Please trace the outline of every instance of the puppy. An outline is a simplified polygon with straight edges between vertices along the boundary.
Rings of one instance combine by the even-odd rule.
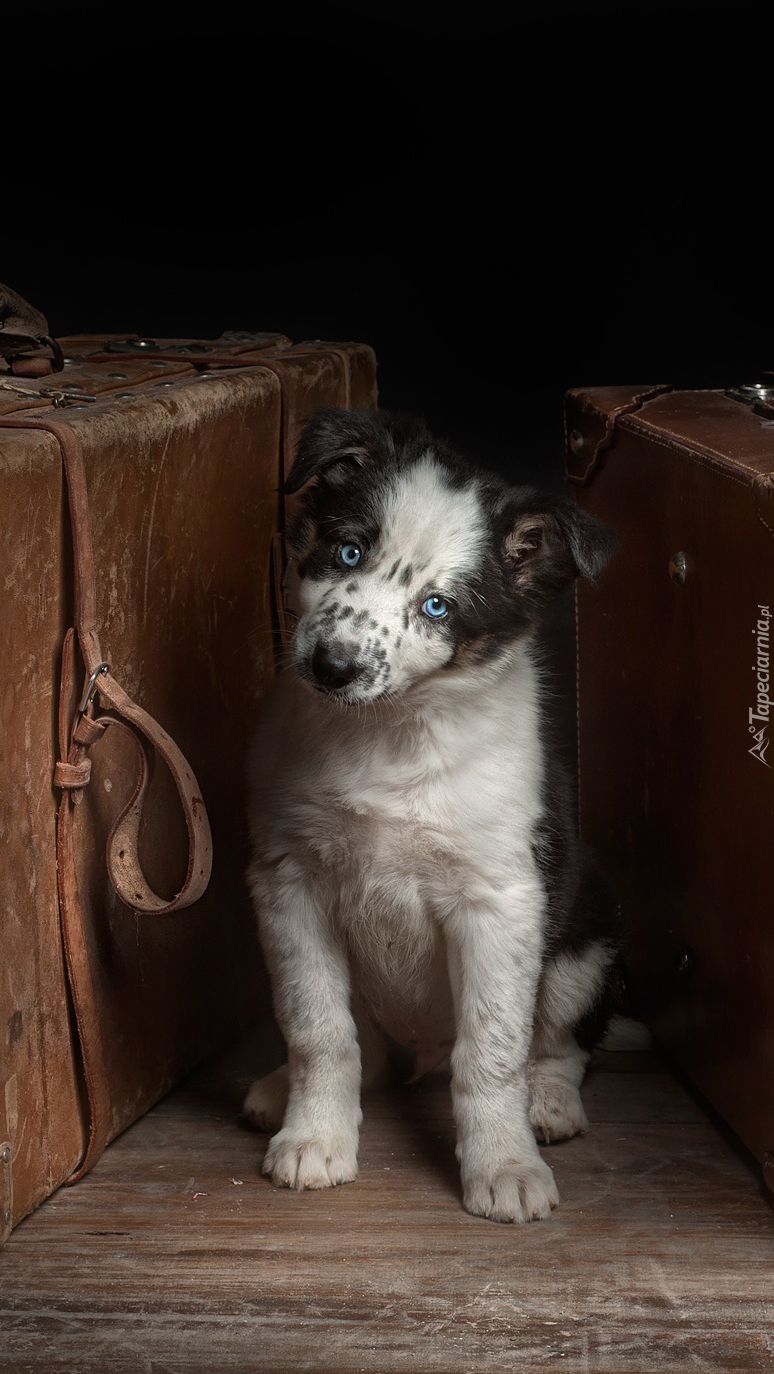
[[[535,630],[545,606],[578,575],[596,579],[614,547],[610,531],[571,505],[504,482],[469,465],[416,420],[388,414],[327,409],[311,418],[302,435],[287,490],[305,489],[289,535],[300,613],[292,635],[291,666],[275,683],[252,754],[252,861],[249,878],[289,1063],[251,1087],[244,1114],[262,1129],[275,1129],[263,1167],[275,1183],[303,1190],[345,1183],[356,1178],[361,1089],[383,1075],[391,1041],[412,1051],[417,1074],[449,1065],[464,1206],[471,1213],[508,1223],[548,1217],[558,1200],[554,1177],[535,1144],[568,1138],[588,1126],[578,1092],[591,1046],[604,1030],[608,982],[616,951],[616,905],[574,834],[570,787],[544,744]]]

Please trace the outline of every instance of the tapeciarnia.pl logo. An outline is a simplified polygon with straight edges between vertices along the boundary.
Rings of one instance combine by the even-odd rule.
[[[757,658],[751,669],[757,676],[757,695],[755,708],[748,708],[748,724],[749,732],[754,738],[754,742],[748,752],[766,766],[771,767],[764,756],[770,742],[767,733],[770,717],[771,700],[769,696],[770,677],[769,624],[771,613],[768,606],[758,605],[760,616],[752,632],[756,637]]]

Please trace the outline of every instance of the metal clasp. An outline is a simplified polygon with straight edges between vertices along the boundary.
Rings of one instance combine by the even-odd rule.
[[[4,389],[30,398],[34,400],[51,400],[55,408],[84,403],[94,403],[98,398],[90,393],[46,386],[36,387],[25,386],[10,382],[4,378],[0,382],[0,386]]]
[[[78,708],[78,716],[84,715],[97,689],[97,678],[101,675],[106,675],[109,671],[109,663],[103,662],[96,667],[91,673],[89,677],[85,688],[84,693]]]
[[[78,391],[73,391],[50,387],[41,388],[41,394],[47,398],[51,399],[55,408],[71,405],[96,402],[97,398],[94,394]]]

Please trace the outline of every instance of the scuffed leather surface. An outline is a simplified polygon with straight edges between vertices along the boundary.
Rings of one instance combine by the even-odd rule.
[[[257,979],[252,922],[242,893],[244,864],[242,825],[244,757],[260,698],[274,671],[266,563],[275,524],[280,414],[280,389],[271,373],[261,371],[176,384],[155,394],[78,414],[89,480],[97,574],[97,615],[102,647],[115,679],[173,735],[199,779],[212,824],[215,855],[211,888],[194,908],[160,917],[141,916],[123,906],[108,882],[103,858],[107,836],[135,775],[131,744],[110,731],[92,754],[93,778],[78,812],[83,861],[79,878],[92,946],[92,968],[98,1005],[106,1007],[104,1047],[116,1131],[141,1112],[209,1049],[237,1028]],[[155,892],[170,896],[181,887],[187,856],[185,832],[171,782],[160,767],[151,782],[140,838],[143,867]]]
[[[189,751],[215,823],[216,878],[193,911],[160,918],[138,916],[118,902],[107,877],[104,844],[134,770],[123,743],[107,736],[92,752],[92,779],[77,810],[78,873],[111,1095],[112,1135],[122,1129],[246,1018],[248,994],[261,996],[252,922],[243,890],[242,763],[261,694],[273,671],[266,559],[276,523],[280,416],[279,385],[269,372],[185,383],[66,412],[84,445],[90,492],[102,643],[114,674]],[[6,1037],[2,1082],[14,1153],[14,1222],[73,1171],[83,1149],[77,1061],[70,1031],[57,911],[54,833],[55,691],[61,641],[71,614],[71,575],[60,454],[51,436],[24,431],[0,436],[0,490],[6,601],[2,622],[4,743],[9,752],[10,787],[0,802],[5,853],[4,962],[0,1018]],[[176,832],[178,808],[160,769],[153,782],[141,843],[148,873],[171,895],[185,860],[184,835]]]
[[[760,1160],[774,1147],[774,1113],[770,1088],[774,1078],[774,954],[770,838],[774,830],[774,770],[749,755],[748,710],[755,702],[755,628],[760,603],[774,608],[774,424],[723,393],[671,392],[622,418],[601,467],[577,498],[583,507],[616,527],[622,545],[597,587],[577,586],[578,636],[580,811],[582,833],[621,891],[628,933],[626,957],[634,1007]],[[610,400],[606,392],[589,391],[581,404],[572,396],[568,421],[599,433]],[[669,562],[677,551],[686,553],[688,572],[683,587],[669,578]]]
[[[12,1141],[15,1220],[20,1218],[67,1177],[81,1153],[84,1141],[77,1078],[77,1058],[70,1026],[58,917],[55,833],[57,799],[52,786],[60,650],[66,627],[66,591],[70,578],[65,530],[64,481],[58,447],[52,436],[11,431],[0,433],[0,566],[3,571],[3,612],[0,616],[0,640],[3,786],[0,790],[0,841],[3,857],[0,873],[0,918],[2,954],[0,981],[0,1106],[5,1118],[4,1138]]]

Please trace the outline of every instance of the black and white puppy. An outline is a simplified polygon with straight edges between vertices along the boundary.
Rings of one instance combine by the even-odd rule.
[[[292,636],[292,667],[280,677],[269,700],[252,756],[252,862],[249,877],[289,1064],[253,1084],[245,1104],[245,1115],[264,1130],[281,1126],[269,1144],[263,1170],[278,1184],[305,1190],[348,1182],[356,1177],[361,1088],[383,1073],[390,1039],[413,1051],[417,1073],[449,1064],[464,1204],[468,1211],[502,1222],[546,1218],[559,1199],[553,1176],[535,1144],[570,1137],[588,1125],[578,1093],[591,1044],[602,1033],[609,975],[616,952],[615,903],[575,836],[568,784],[547,754],[541,727],[541,683],[533,634],[544,608],[577,574],[596,579],[613,549],[612,533],[575,507],[482,473],[406,416],[328,409],[311,418],[302,435],[287,490],[306,489],[290,533],[300,615]]]

